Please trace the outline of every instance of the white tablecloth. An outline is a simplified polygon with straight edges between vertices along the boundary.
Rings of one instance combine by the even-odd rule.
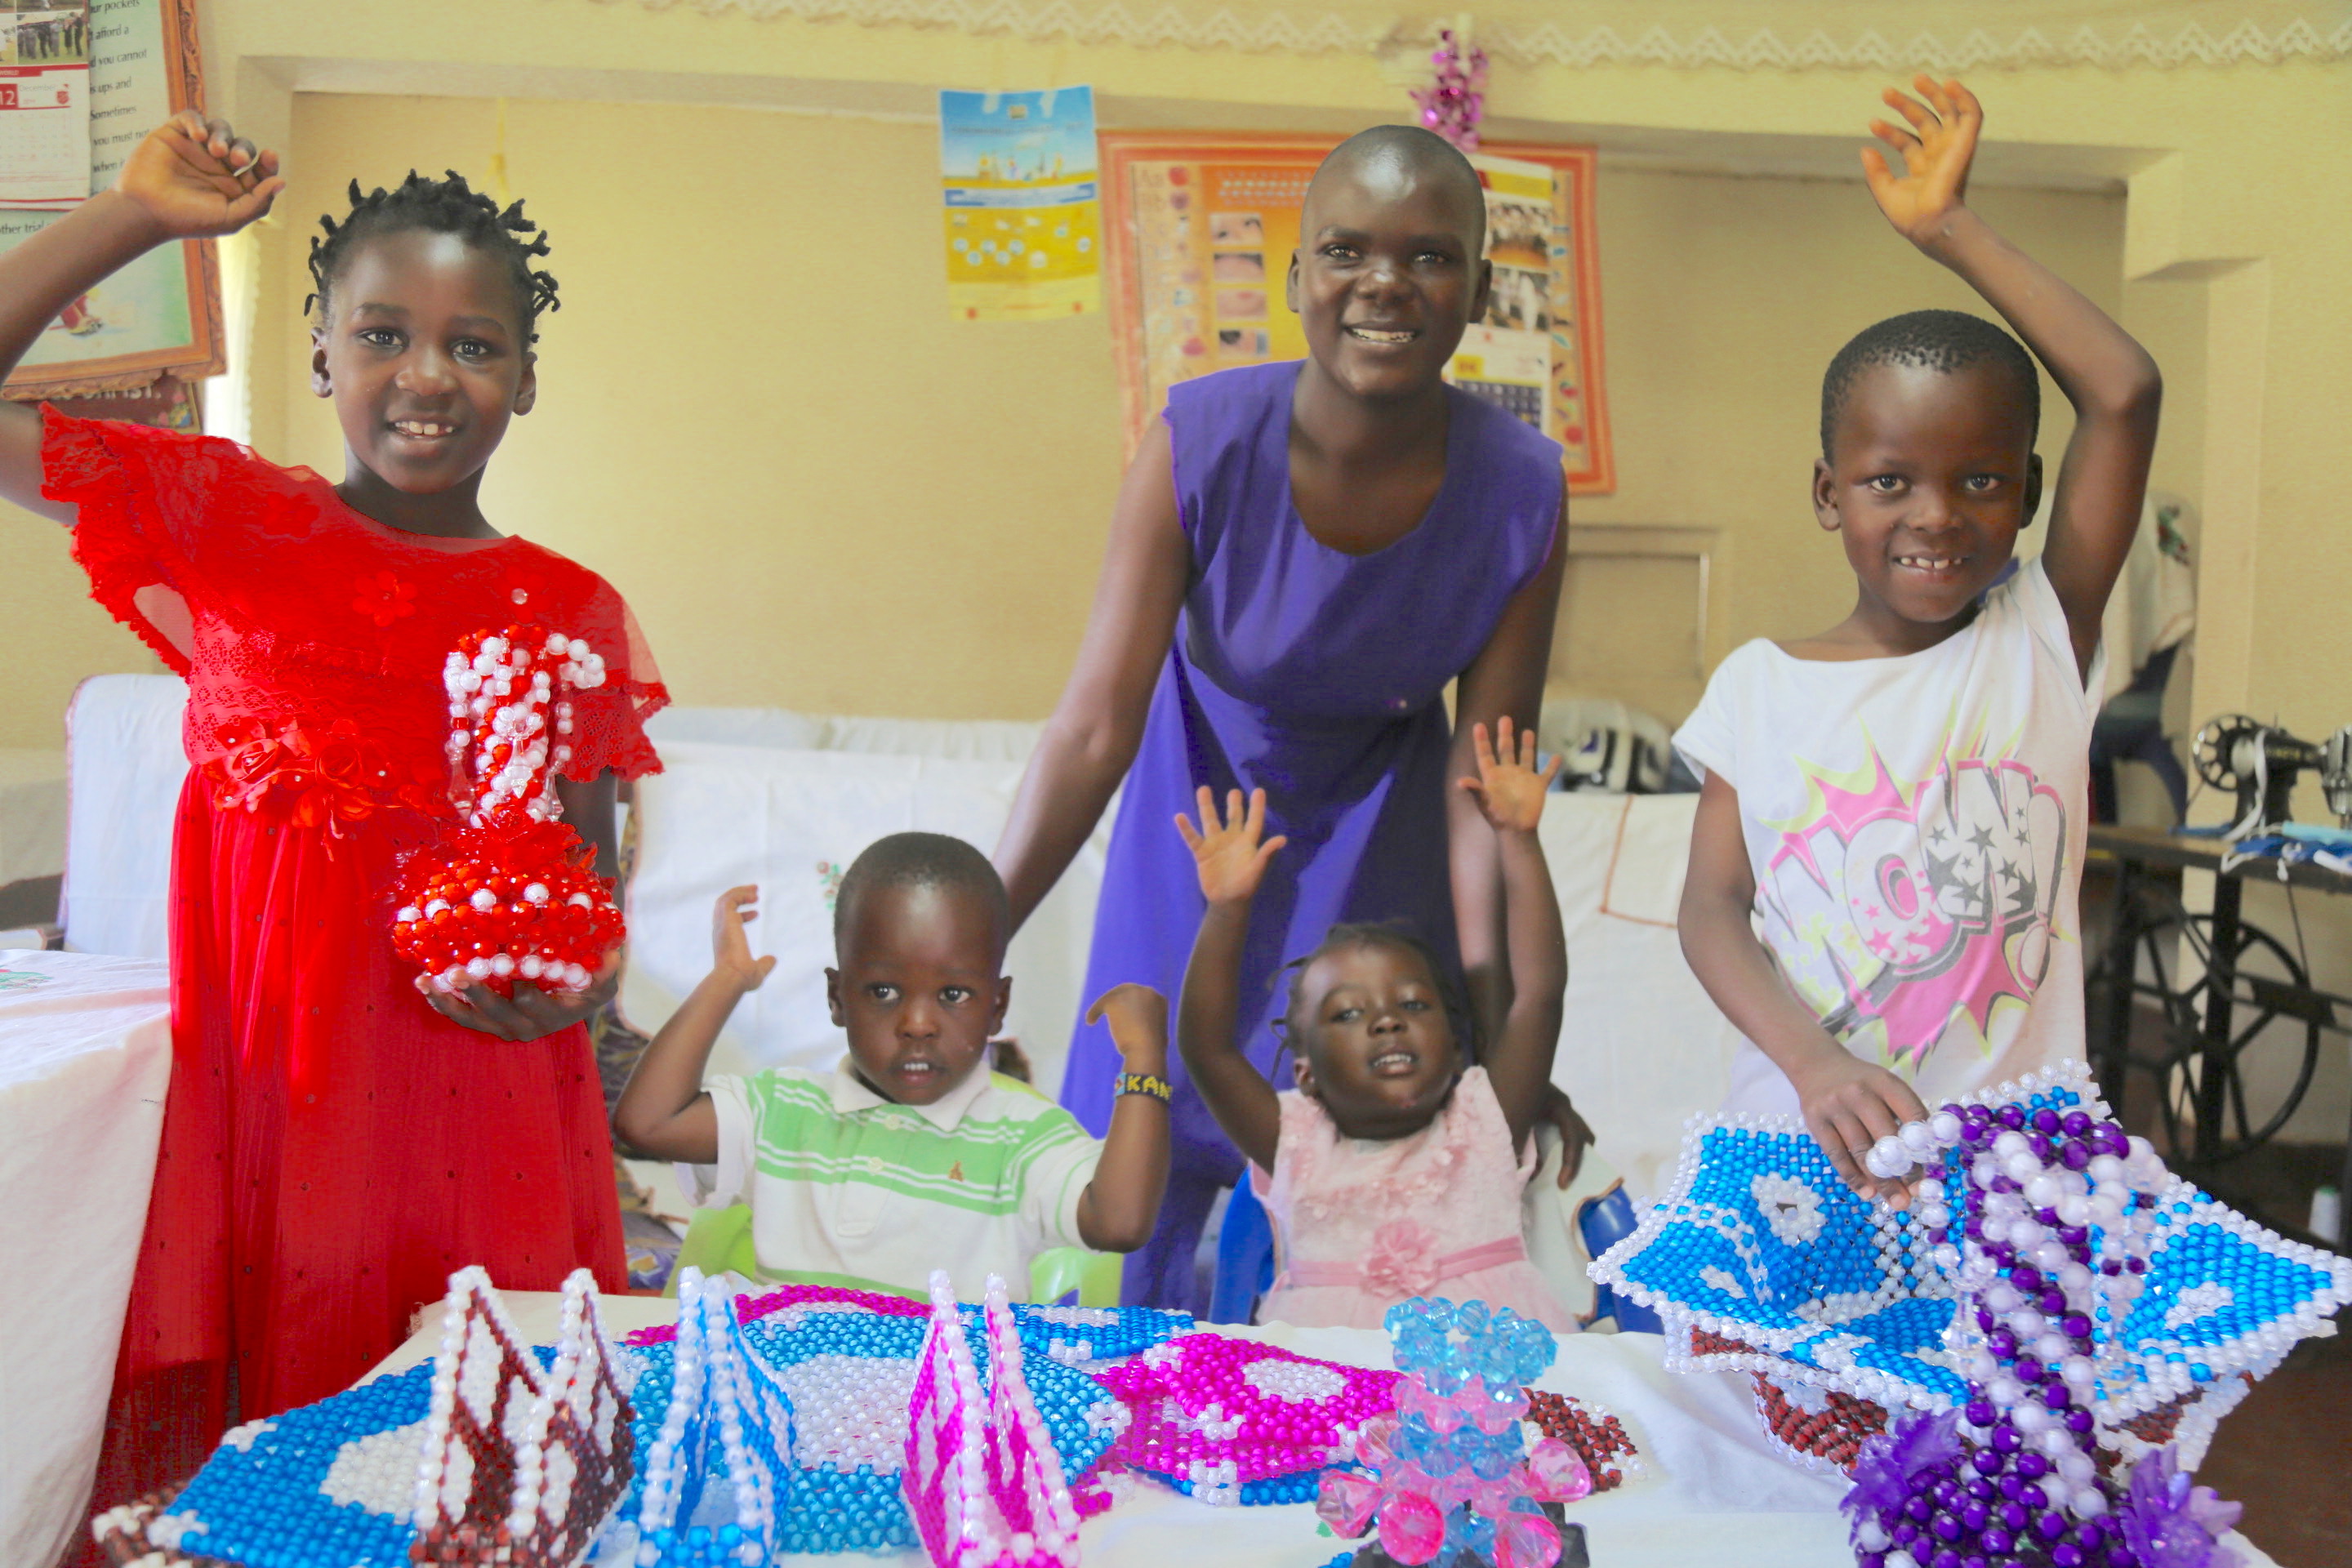
[[[1620,1416],[1641,1450],[1646,1469],[1620,1489],[1570,1506],[1569,1518],[1584,1525],[1595,1568],[1848,1568],[1853,1560],[1837,1503],[1846,1490],[1843,1479],[1798,1469],[1768,1448],[1745,1379],[1725,1374],[1680,1375],[1664,1371],[1657,1336],[1591,1334],[1561,1339],[1558,1361],[1537,1387],[1574,1395]],[[1311,1504],[1216,1509],[1148,1485],[1131,1498],[1082,1525],[1081,1562],[1096,1568],[1319,1568],[1346,1544],[1318,1533]],[[1278,1324],[1253,1329],[1219,1326],[1309,1356],[1349,1364],[1390,1367],[1388,1337],[1377,1331],[1309,1330]],[[508,1293],[518,1331],[535,1342],[554,1342],[561,1297],[551,1293]],[[607,1330],[614,1334],[675,1321],[675,1302],[625,1297],[603,1303]],[[429,1323],[370,1374],[400,1370],[431,1358],[439,1339],[438,1312],[428,1311]],[[800,1563],[887,1563],[892,1568],[928,1568],[920,1552],[891,1558],[801,1558]],[[2231,1538],[2248,1568],[2271,1568],[2270,1560],[2240,1538]]]
[[[68,795],[65,753],[61,751],[0,749],[0,886],[25,879],[59,875],[64,868]]]
[[[154,961],[0,950],[0,1563],[37,1567],[55,1562],[83,1521],[156,1155],[171,1058],[165,965]]]

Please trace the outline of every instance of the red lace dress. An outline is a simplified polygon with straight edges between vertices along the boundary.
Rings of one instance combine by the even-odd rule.
[[[97,1507],[190,1474],[219,1436],[230,1402],[246,1421],[336,1393],[399,1342],[455,1268],[479,1262],[501,1287],[549,1290],[584,1263],[608,1291],[626,1285],[604,1103],[583,1028],[514,1044],[446,1023],[425,1004],[389,945],[394,862],[453,822],[441,665],[462,633],[527,617],[585,638],[608,660],[608,684],[576,697],[572,777],[635,776],[659,768],[641,721],[667,699],[623,600],[596,574],[522,539],[455,542],[398,532],[351,510],[319,475],[274,467],[232,443],[45,412],[45,495],[79,506],[73,546],[98,598],[189,680],[184,742],[192,765],[176,819],[171,934],[174,1055],[157,1172],[122,1346]]]

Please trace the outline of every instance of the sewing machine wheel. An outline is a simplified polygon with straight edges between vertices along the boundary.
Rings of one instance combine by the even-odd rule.
[[[2243,776],[2236,754],[2239,745],[2260,732],[2262,726],[2245,714],[2230,714],[2213,718],[2199,730],[2192,747],[2195,769],[2201,780],[2212,789],[2235,793],[2239,789]]]

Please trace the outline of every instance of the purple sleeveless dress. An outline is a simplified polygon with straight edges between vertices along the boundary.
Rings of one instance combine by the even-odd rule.
[[[1254,906],[1241,984],[1248,1057],[1271,1070],[1286,990],[1278,972],[1342,921],[1402,922],[1459,968],[1448,872],[1445,686],[1483,651],[1508,600],[1546,562],[1559,516],[1563,479],[1558,446],[1493,404],[1451,391],[1446,476],[1423,522],[1391,547],[1354,557],[1317,542],[1292,506],[1286,448],[1297,362],[1225,371],[1171,388],[1168,410],[1180,519],[1192,546],[1191,583],[1114,826],[1084,995],[1090,999],[1121,982],[1143,982],[1176,999],[1203,906],[1192,858],[1171,818],[1196,811],[1196,788],[1266,790],[1268,835],[1288,835]],[[1124,1296],[1129,1304],[1193,1308],[1192,1258],[1209,1206],[1243,1164],[1175,1060],[1172,1173],[1155,1237],[1127,1260]],[[1118,1058],[1106,1028],[1078,1023],[1061,1100],[1097,1137],[1108,1128]]]

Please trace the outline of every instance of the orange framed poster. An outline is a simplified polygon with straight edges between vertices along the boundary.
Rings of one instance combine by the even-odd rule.
[[[1306,355],[1304,333],[1282,297],[1308,178],[1339,139],[1332,136],[1110,132],[1099,135],[1108,311],[1118,358],[1129,456],[1174,383],[1221,369]],[[1593,203],[1595,153],[1588,147],[1493,142],[1473,158],[1488,199],[1488,254],[1496,279],[1486,317],[1471,327],[1448,370],[1448,380],[1502,404],[1561,443],[1570,495],[1611,494],[1615,485],[1606,395]]]

